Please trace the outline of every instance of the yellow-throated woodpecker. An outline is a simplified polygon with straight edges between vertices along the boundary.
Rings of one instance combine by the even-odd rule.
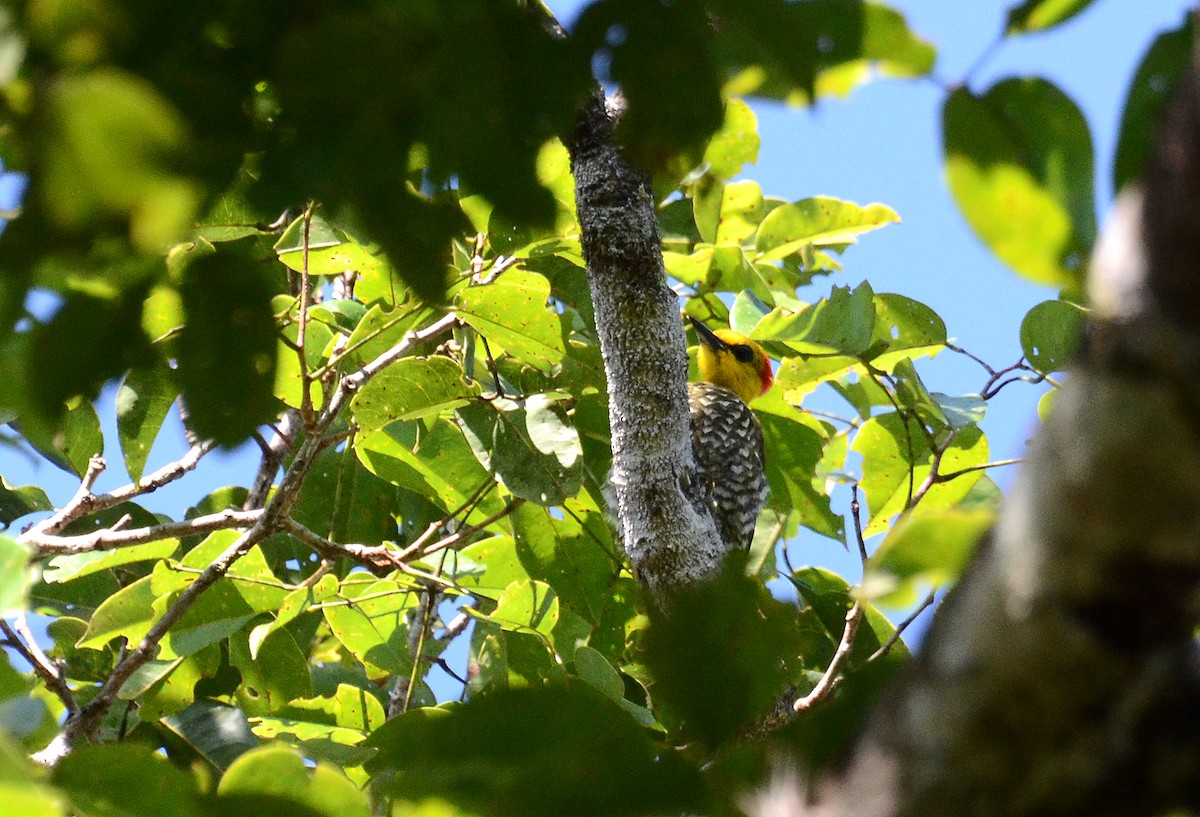
[[[688,384],[693,453],[701,485],[705,487],[719,532],[730,549],[748,549],[752,541],[756,522],[767,495],[762,427],[747,404],[771,388],[773,375],[769,359],[760,346],[742,334],[727,329],[711,330],[695,319],[690,319],[700,342],[698,360],[700,381]]]

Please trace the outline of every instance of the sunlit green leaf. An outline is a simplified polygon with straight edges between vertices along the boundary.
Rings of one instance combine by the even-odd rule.
[[[168,538],[163,540],[105,551],[94,551],[56,556],[51,559],[43,573],[43,580],[50,583],[63,582],[123,564],[163,559],[171,556],[179,546],[178,539]]]
[[[1037,283],[1064,287],[1077,283],[1082,276],[1089,249],[1095,237],[1092,142],[1085,118],[1072,100],[1045,79],[1012,79],[1001,81],[980,97],[961,87],[949,95],[943,107],[943,131],[947,181],[960,208],[973,230],[1001,260],[1025,277]]]
[[[221,798],[238,794],[253,798],[272,797],[297,803],[324,817],[369,817],[371,810],[366,795],[341,773],[325,764],[310,768],[296,751],[280,746],[265,746],[242,754],[226,769],[216,792]]]
[[[27,605],[29,589],[33,583],[35,574],[28,564],[30,550],[27,546],[9,537],[0,535],[0,617],[25,611]]]
[[[773,209],[762,221],[756,234],[755,245],[761,260],[781,259],[799,251],[806,246],[840,247],[857,242],[857,236],[900,220],[896,213],[884,205],[876,203],[863,206],[829,197],[813,197]]]
[[[410,420],[441,414],[466,404],[481,391],[476,383],[468,384],[463,377],[462,368],[448,357],[403,358],[385,369],[370,381],[353,399],[351,406],[355,421],[363,431],[372,431],[397,420]]]
[[[983,509],[964,509],[952,507],[933,509],[919,508],[899,521],[872,556],[864,584],[870,588],[879,602],[909,604],[916,602],[914,582],[936,587],[955,582],[965,567],[980,537],[994,523],[995,511]]]
[[[562,360],[564,349],[559,318],[547,305],[551,286],[544,276],[516,268],[506,272],[489,284],[466,288],[459,293],[457,302],[459,316],[492,342],[522,361],[547,372]]]
[[[1040,372],[1048,373],[1065,369],[1072,360],[1079,347],[1086,324],[1086,312],[1074,304],[1060,300],[1042,302],[1031,309],[1022,321],[1020,332],[1022,350],[1031,365]]]
[[[358,659],[369,665],[391,673],[408,674],[412,666],[407,644],[408,625],[405,620],[406,612],[417,605],[417,595],[389,580],[365,582],[343,583],[342,594],[348,597],[348,603],[325,606],[324,616],[335,636]]]
[[[140,480],[152,446],[160,428],[178,394],[177,389],[171,377],[169,367],[163,362],[156,366],[132,369],[123,381],[116,398],[116,405],[118,436],[130,478],[135,482]]]
[[[856,355],[866,350],[871,340],[876,318],[874,294],[869,284],[864,283],[852,290],[848,287],[833,286],[829,297],[821,300],[798,312],[785,309],[776,309],[756,324],[751,336],[757,340],[782,341],[799,353],[821,353],[836,352],[849,355]]]
[[[542,582],[530,580],[511,583],[501,594],[495,610],[487,618],[505,630],[523,633],[549,635],[559,618],[559,602],[556,594],[550,586]]]
[[[382,429],[355,437],[356,453],[367,468],[384,480],[427,497],[448,511],[463,507],[484,485],[495,480],[479,463],[458,427],[446,420],[439,420],[428,427],[416,424],[392,424]],[[498,512],[504,506],[494,493],[488,493],[464,520],[469,524],[482,521],[485,516]]]
[[[1026,0],[1019,5],[1009,10],[1006,32],[1011,35],[1047,30],[1069,20],[1087,8],[1094,0]]]

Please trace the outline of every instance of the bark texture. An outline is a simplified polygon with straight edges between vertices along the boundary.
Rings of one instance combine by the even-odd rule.
[[[1200,396],[1196,380],[1200,355],[1200,80],[1192,69],[1171,105],[1142,190],[1126,193],[1096,253],[1091,284],[1096,313],[1085,351],[1043,428],[989,541],[939,614],[909,676],[887,697],[841,772],[819,786],[809,804],[795,800],[790,813],[891,817],[895,815],[1075,815],[1127,817],[1200,807],[1200,688],[1194,631],[1200,616]]]
[[[666,284],[658,221],[647,178],[625,161],[613,140],[614,120],[599,89],[583,107],[570,146],[584,254],[607,377],[613,455],[612,480],[627,553],[638,576],[660,602],[673,588],[713,577],[723,564],[724,548],[697,484],[689,437],[686,343],[677,297]]]

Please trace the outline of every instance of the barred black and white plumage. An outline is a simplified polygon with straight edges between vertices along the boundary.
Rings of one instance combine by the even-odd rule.
[[[693,453],[700,483],[706,491],[714,519],[722,538],[730,549],[748,549],[753,539],[756,521],[766,499],[768,491],[764,468],[764,448],[761,424],[746,403],[734,392],[709,382],[689,383],[689,400]]]

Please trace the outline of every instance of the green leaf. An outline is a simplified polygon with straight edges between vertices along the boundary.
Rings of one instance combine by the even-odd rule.
[[[61,414],[64,401],[77,397],[90,401],[96,397],[102,384],[118,375],[146,354],[147,340],[141,328],[141,315],[144,290],[137,288],[116,297],[99,297],[82,293],[71,293],[49,322],[37,325],[31,332],[30,347],[26,362],[32,403],[45,417],[56,418]]]
[[[43,580],[49,583],[61,583],[120,565],[168,558],[179,548],[179,540],[172,538],[108,551],[95,551],[55,556],[51,559],[43,573]]]
[[[945,323],[938,314],[926,305],[901,295],[890,293],[875,294],[875,323],[869,349],[882,348],[886,350],[872,358],[873,367],[891,372],[897,361],[935,355],[945,347],[947,336]]]
[[[241,672],[242,682],[236,691],[241,710],[251,716],[276,712],[296,698],[309,697],[313,694],[311,680],[306,657],[291,634],[285,630],[276,630],[259,645],[256,654],[252,657],[247,633],[243,630],[232,635],[229,640],[229,663]]]
[[[771,312],[771,307],[749,291],[742,291],[736,296],[730,310],[729,318],[730,328],[738,332],[749,335],[761,320]]]
[[[725,86],[725,94],[769,97],[800,105],[829,94],[843,96],[854,87],[877,76],[918,76],[931,71],[936,53],[933,47],[914,34],[907,26],[902,15],[889,7],[873,3],[846,4],[837,0],[812,0],[802,3],[742,3],[730,0],[719,3],[722,28],[718,43],[723,66],[731,77]]]
[[[474,595],[496,600],[509,584],[531,577],[519,557],[516,543],[513,536],[492,536],[465,547],[461,554],[475,564],[481,566],[482,570],[465,574],[458,581]],[[548,559],[543,553],[543,546],[553,544],[547,539],[542,539],[539,535],[539,540],[529,547],[539,566]],[[533,577],[549,582],[554,586],[547,574]],[[520,508],[513,514],[529,514],[524,508]],[[536,536],[542,532],[535,527],[530,536]]]
[[[747,163],[753,164],[757,161],[760,142],[757,119],[752,109],[740,99],[730,98],[725,101],[724,120],[720,128],[709,141],[702,158],[711,173],[719,179],[727,181],[737,175]],[[742,185],[754,183],[742,181]]]
[[[26,611],[28,603],[28,593],[35,580],[35,572],[29,564],[30,550],[27,546],[9,537],[0,535],[0,616],[7,616]]]
[[[418,801],[430,797],[439,797],[470,813],[485,813],[505,817],[547,817],[571,814],[586,817],[615,814],[691,813],[703,810],[703,785],[696,772],[673,753],[661,753],[641,728],[618,705],[584,682],[578,681],[541,687],[501,689],[451,709],[417,710],[395,718],[376,731],[367,742],[380,752],[366,767],[375,775],[391,769],[392,793],[402,800]]]
[[[912,421],[906,423],[894,412],[870,419],[861,426],[850,447],[863,456],[861,486],[867,496],[869,522],[864,531],[868,536],[885,530],[892,516],[902,511],[930,473],[934,459],[924,432]],[[950,474],[965,468],[973,468],[986,464],[988,455],[987,441],[978,427],[970,426],[958,432],[940,459],[939,474]],[[933,485],[921,501],[922,508],[948,507],[963,498],[983,473],[974,469],[954,479]]]
[[[282,746],[266,746],[243,753],[226,770],[217,789],[218,797],[240,794],[252,798],[272,797],[296,803],[324,817],[370,817],[371,811],[367,796],[340,772],[325,764],[318,764],[315,769],[310,769],[298,753]]]
[[[782,513],[797,512],[800,523],[821,534],[840,540],[843,535],[843,520],[831,511],[829,496],[814,487],[817,467],[823,454],[824,441],[813,429],[800,421],[798,412],[789,417],[774,414],[758,413],[762,425],[766,453],[766,473],[770,490],[766,505]]]
[[[177,173],[184,166],[189,143],[185,125],[178,112],[151,83],[138,76],[111,68],[99,68],[84,72],[73,72],[50,88],[43,117],[41,173],[36,195],[54,223],[68,230],[84,228],[115,217],[128,222],[128,234],[139,251],[151,253],[161,252],[188,233],[201,192],[195,183]]]
[[[715,580],[682,589],[671,597],[668,614],[652,611],[650,627],[644,636],[644,659],[654,679],[653,694],[655,712],[664,724],[678,724],[679,737],[710,747],[718,746],[759,722],[773,710],[791,680],[800,646],[795,607],[773,599],[759,580],[744,576],[744,563],[732,558],[723,574]]]
[[[313,216],[310,223],[307,262],[309,275],[335,276],[348,272],[356,272],[367,278],[386,275],[386,260],[319,216]],[[304,242],[304,217],[299,217],[292,221],[276,242],[274,247],[279,260],[290,269],[297,272],[303,271],[305,263]]]
[[[153,604],[156,596],[152,587],[152,576],[145,576],[107,597],[91,617],[87,631],[76,646],[80,648],[101,648],[115,637],[122,636],[130,643],[137,643],[148,631],[155,618]]]
[[[397,420],[409,420],[438,415],[469,403],[480,391],[478,384],[469,384],[464,380],[461,367],[449,358],[438,356],[429,358],[415,357],[403,358],[385,369],[368,382],[352,400],[351,407],[355,421],[363,432],[373,431]]]
[[[1163,112],[1177,81],[1188,65],[1193,46],[1194,31],[1191,14],[1185,14],[1183,22],[1179,28],[1160,34],[1145,53],[1131,81],[1123,106],[1119,136],[1113,168],[1113,189],[1118,192],[1128,184],[1142,177]]]
[[[943,131],[947,181],[958,205],[975,233],[999,258],[1023,276],[1037,283],[1062,287],[1078,285],[1096,232],[1093,197],[1093,149],[1087,122],[1073,101],[1047,80],[1011,78],[996,84],[982,97],[960,87],[948,96],[943,108]]]
[[[559,620],[559,604],[557,596],[551,586],[539,581],[527,580],[514,582],[505,588],[498,599],[496,609],[486,617],[504,630],[521,633],[549,635]]]
[[[906,604],[915,601],[915,584],[920,583],[938,588],[956,581],[969,561],[982,534],[991,527],[995,519],[995,511],[981,508],[967,509],[957,507],[933,509],[921,507],[901,519],[892,529],[871,558],[864,584],[875,598],[883,603]]]
[[[259,426],[273,420],[279,407],[273,393],[276,362],[277,331],[271,304],[274,287],[266,268],[254,255],[253,238],[224,244],[217,253],[200,257],[188,265],[180,288],[187,320],[177,339],[178,378],[194,432],[223,446],[234,446],[249,437]]]
[[[0,476],[0,527],[7,528],[14,521],[29,514],[37,512],[51,510],[53,506],[45,493],[40,487],[33,485],[14,487],[4,478]]]
[[[980,395],[974,394],[952,396],[937,392],[931,392],[930,396],[946,417],[951,427],[955,429],[961,429],[982,422],[986,413],[987,403]]]
[[[288,593],[279,606],[274,619],[270,622],[256,626],[250,632],[248,642],[251,657],[256,659],[258,650],[266,638],[288,624],[307,611],[311,606],[333,598],[337,592],[339,585],[337,578],[330,573],[319,579],[315,584],[305,587],[300,587]]]
[[[155,366],[132,369],[126,376],[116,396],[116,408],[118,435],[129,476],[134,483],[140,480],[152,446],[166,416],[178,393],[165,361],[159,361]]]
[[[809,306],[798,312],[777,307],[756,325],[751,335],[755,340],[782,341],[797,352],[815,354],[838,352],[848,355],[857,355],[866,350],[871,341],[876,319],[874,294],[869,284],[865,282],[852,290],[848,287],[833,286],[829,297]]]
[[[330,446],[319,454],[307,476],[292,511],[293,519],[312,530],[327,534],[335,541],[374,544],[387,540],[395,540],[397,532],[395,517],[401,510],[396,488],[367,470],[349,446],[340,452]]]
[[[86,473],[91,457],[101,454],[105,448],[98,415],[90,401],[79,400],[68,406],[68,412],[53,427],[39,422],[21,423],[20,430],[30,445],[55,465],[80,477]]]
[[[552,398],[544,394],[531,396],[523,405],[503,399],[469,405],[458,412],[459,423],[464,435],[483,466],[493,472],[509,491],[516,495],[542,505],[559,505],[578,491],[582,474],[582,450],[578,434],[562,414],[555,412]]]
[[[512,269],[502,274],[491,283],[462,289],[456,297],[457,312],[462,319],[499,347],[523,362],[548,373],[562,361],[565,351],[559,317],[547,305],[550,294],[550,283],[543,275],[520,269]]]
[[[426,309],[403,305],[392,308],[374,303],[357,323],[346,344],[346,359],[355,369],[363,366],[398,343],[406,333],[413,330],[429,318],[432,312]]]
[[[63,793],[42,782],[42,772],[26,757],[26,752],[18,747],[5,735],[0,735],[0,794],[9,813],[23,817],[63,817],[70,812]]]
[[[561,603],[593,623],[599,621],[607,592],[614,580],[618,562],[606,549],[595,528],[603,529],[607,524],[596,512],[581,516],[561,518],[552,509],[526,504],[513,511],[509,518],[513,527],[516,554],[530,578],[546,582],[556,593]],[[479,582],[496,580],[490,559],[488,569]]]
[[[1029,362],[1037,371],[1047,374],[1065,369],[1072,361],[1082,339],[1086,324],[1086,312],[1078,306],[1067,301],[1055,300],[1043,302],[1033,307],[1022,320],[1020,335],[1022,350]]]
[[[243,713],[236,708],[211,701],[199,701],[184,710],[161,721],[164,726],[189,745],[217,770],[227,769],[242,754],[259,746],[259,742],[253,733]]]
[[[367,468],[382,479],[428,498],[446,511],[464,507],[484,484],[493,482],[493,478],[480,464],[462,433],[455,424],[441,418],[427,427],[422,424],[393,424],[374,432],[357,436],[354,443],[357,455]],[[481,522],[485,517],[500,511],[504,506],[494,491],[478,502],[475,508],[463,521],[468,525]]]
[[[896,213],[884,205],[876,203],[863,206],[829,197],[813,197],[775,208],[762,220],[755,237],[755,246],[759,254],[757,260],[773,260],[785,258],[809,246],[838,248],[857,242],[857,236],[900,220]]]
[[[1047,30],[1071,19],[1092,4],[1093,0],[1026,0],[1018,6],[1009,10],[1005,34],[1014,35]]]
[[[892,372],[896,383],[896,399],[901,406],[908,409],[925,423],[928,427],[936,429],[949,426],[949,419],[927,390],[910,360],[899,361]]]
[[[131,743],[78,747],[54,769],[53,782],[69,796],[73,804],[80,812],[99,817],[158,817],[164,814],[197,817],[201,814],[198,792],[192,777],[149,747]]]
[[[286,718],[260,716],[249,719],[255,735],[264,740],[296,746],[307,757],[336,764],[344,768],[360,766],[374,755],[373,751],[360,746],[366,736],[363,732],[341,727]]]
[[[408,626],[405,619],[407,611],[416,607],[418,596],[390,580],[366,581],[348,581],[342,584],[342,592],[349,600],[349,604],[324,607],[324,616],[334,635],[354,656],[364,663],[390,673],[407,675],[412,669],[407,642]]]

